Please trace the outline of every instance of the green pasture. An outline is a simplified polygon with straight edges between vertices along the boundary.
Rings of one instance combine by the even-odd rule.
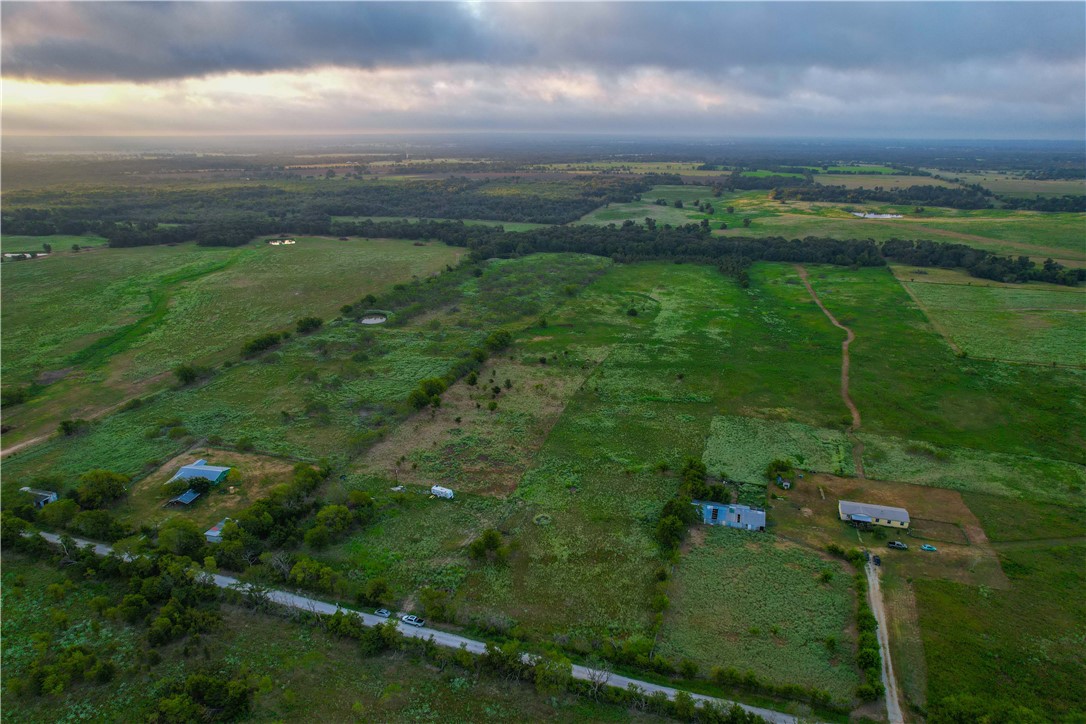
[[[516,222],[476,219],[463,219],[463,224],[470,226],[502,226],[506,231],[515,232],[526,231],[546,227],[546,224],[527,222]],[[333,222],[339,221],[346,222],[357,222],[369,220],[375,222],[395,222],[406,221],[414,223],[420,221],[420,217],[357,216],[332,216]]]
[[[265,332],[290,328],[299,316],[334,317],[342,304],[352,302],[369,293],[380,294],[394,284],[435,273],[456,260],[463,251],[437,244],[418,246],[409,241],[357,239],[345,242],[315,237],[300,237],[296,246],[274,247],[259,243],[232,249],[198,247],[194,245],[101,250],[3,266],[3,371],[5,385],[38,382],[46,386],[27,403],[8,411],[6,422],[16,428],[4,438],[7,445],[51,429],[62,417],[85,417],[142,391],[180,364],[212,364],[236,353],[245,341]]]
[[[73,245],[77,245],[81,248],[88,247],[102,247],[108,242],[104,237],[93,235],[64,235],[30,236],[6,234],[0,234],[0,247],[5,252],[15,252],[26,251],[43,252],[43,244],[50,244],[53,254],[71,253]]]
[[[892,238],[920,239],[963,244],[1005,255],[1026,255],[1038,262],[1050,257],[1070,266],[1086,266],[1086,213],[1048,213],[994,209],[988,210],[964,210],[930,207],[915,215],[913,205],[861,204],[842,204],[772,200],[764,190],[727,193],[715,199],[709,186],[658,186],[642,195],[641,200],[601,207],[581,218],[578,223],[621,225],[626,219],[642,224],[647,216],[662,224],[679,225],[709,219],[714,235],[722,236],[803,238],[813,236],[882,241]],[[865,219],[852,216],[851,211],[905,214],[903,219]],[[822,183],[854,184],[863,177],[843,175],[838,177],[818,176]],[[689,203],[697,199],[709,202],[715,210],[711,216],[700,212]],[[887,176],[862,185],[888,185],[905,177]],[[676,198],[684,200],[684,208],[678,210],[672,205]],[[669,206],[658,206],[653,202],[664,197]],[[925,181],[939,185],[938,181],[917,177],[916,182]],[[743,218],[751,218],[750,227],[743,227]],[[726,222],[729,229],[719,230],[720,222]],[[734,214],[726,213],[729,206],[734,208]]]
[[[849,189],[861,188],[872,189],[877,186],[887,189],[893,189],[906,188],[912,186],[927,186],[954,187],[955,184],[939,179],[923,176],[893,175],[886,173],[874,172],[864,169],[857,169],[852,173],[841,173],[837,174],[827,173],[818,174],[813,177],[814,181],[818,184],[826,186],[843,186]]]
[[[861,412],[863,432],[931,443],[937,445],[1086,463],[1081,442],[1086,436],[1086,399],[1082,370],[1038,367],[957,357],[887,268],[852,270],[836,267],[808,265],[811,284],[831,313],[857,335],[851,346],[851,396]],[[839,345],[845,333],[832,328]]]
[[[1038,289],[1022,286],[976,286],[961,284],[926,283],[926,276],[914,276],[917,282],[903,282],[917,299],[937,327],[971,357],[1029,363],[1086,366],[1086,294],[1080,288]]]
[[[1029,707],[1040,720],[1080,721],[1086,713],[1086,660],[1082,655],[1082,633],[1086,624],[1086,606],[1080,594],[1086,584],[1086,546],[1079,544],[1016,548],[1000,550],[1000,563],[1011,584],[1010,590],[979,588],[946,581],[925,579],[914,582],[928,675],[927,680],[929,709],[948,697],[971,696],[993,707]]]
[[[1070,179],[1027,179],[1009,172],[987,171],[972,173],[932,169],[932,171],[946,177],[960,179],[963,184],[979,184],[1000,195],[1024,197],[1045,196],[1086,195],[1086,181]]]
[[[817,428],[799,423],[772,421],[749,417],[722,416],[713,419],[710,436],[707,441],[703,459],[710,473],[732,480],[763,485],[767,482],[765,472],[770,462],[776,459],[786,460],[799,469],[826,472],[849,478],[855,474],[850,441],[842,430]]]
[[[488,334],[492,327],[544,310],[569,284],[583,283],[608,262],[600,258],[569,255],[543,255],[530,260],[492,263],[479,279],[466,272],[455,272],[450,292],[434,295],[435,303],[460,302],[455,315],[400,325],[394,323],[372,327],[345,320],[330,322],[314,334],[295,337],[262,356],[219,369],[208,380],[184,389],[168,389],[149,397],[139,408],[106,417],[76,436],[51,440],[5,460],[5,482],[29,479],[36,474],[57,473],[72,476],[91,468],[104,467],[135,476],[202,438],[220,439],[230,445],[247,438],[259,451],[311,460],[324,456],[343,458],[376,439],[381,428],[397,415],[409,393],[422,378],[442,376]],[[175,420],[184,432],[172,432],[158,422]],[[422,294],[442,285],[418,282]]]
[[[1072,462],[1026,455],[1014,455],[977,449],[946,446],[885,436],[866,434],[861,431],[858,435],[865,445],[863,460],[867,476],[874,479],[896,481],[1004,497],[1082,506],[1086,487],[1086,466]]]
[[[853,628],[855,597],[851,577],[841,564],[794,544],[781,542],[768,535],[717,527],[704,527],[704,540],[683,556],[669,590],[673,612],[668,613],[658,641],[658,652],[672,660],[691,659],[706,673],[714,667],[733,668],[741,672],[752,671],[760,678],[782,684],[794,684],[828,691],[838,703],[850,704],[860,679],[854,663],[855,639]],[[823,572],[830,578],[823,583]]]
[[[864,444],[863,462],[867,478],[923,485],[1014,499],[1081,504],[1081,496],[1086,487],[1086,467],[1072,462],[1027,455],[1016,455],[971,448],[955,447],[862,432],[858,436]],[[850,477],[854,475],[851,444],[841,429],[817,428],[802,424],[745,417],[716,417],[713,422],[703,459],[710,473],[765,486],[764,470],[773,459],[790,461],[799,469]]]

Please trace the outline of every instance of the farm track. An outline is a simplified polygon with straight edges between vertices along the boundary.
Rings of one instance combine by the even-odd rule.
[[[807,271],[803,266],[796,264],[795,268],[807,290],[814,301],[833,325],[846,332],[846,338],[842,343],[841,392],[842,399],[849,410],[853,421],[846,433],[853,444],[853,457],[856,476],[861,479],[866,478],[863,466],[863,459],[864,446],[862,442],[855,434],[861,426],[862,421],[860,413],[849,393],[850,360],[849,347],[856,336],[851,329],[840,323],[824,305],[810,284]]]
[[[873,562],[869,560],[864,567],[868,583],[868,602],[877,622],[876,632],[882,659],[882,682],[884,686],[888,721],[892,724],[904,724],[904,717],[900,706],[899,691],[890,656],[889,635],[886,613],[877,570]]]
[[[344,608],[340,606],[286,591],[271,589],[268,593],[268,600],[279,605],[307,612],[328,615],[340,612],[357,615],[367,627],[385,623],[388,619]],[[659,692],[673,700],[681,690],[579,665],[572,665],[572,675],[574,679],[595,682],[601,681],[606,685],[624,689],[635,686],[649,696]],[[440,630],[418,628],[397,622],[397,629],[406,637],[431,640],[435,645],[456,649],[463,648],[474,654],[483,654],[486,650],[486,643]],[[800,718],[793,715],[739,703],[742,709],[761,717],[772,724],[800,724]],[[225,589],[242,589],[246,586],[235,578],[218,574],[210,574],[215,586]],[[113,552],[109,545],[72,537],[78,547],[92,546],[96,555],[106,556]],[[690,692],[691,697],[697,702],[708,702],[728,708],[737,703]],[[42,532],[41,536],[47,541],[55,545],[59,543],[61,536]],[[534,655],[525,653],[522,658],[527,663],[533,663]]]

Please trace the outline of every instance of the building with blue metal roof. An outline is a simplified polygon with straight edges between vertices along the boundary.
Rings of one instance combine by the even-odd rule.
[[[222,482],[230,471],[229,467],[214,466],[208,465],[206,460],[200,459],[189,465],[183,466],[179,470],[167,483],[179,480],[202,478],[209,480],[214,484]]]

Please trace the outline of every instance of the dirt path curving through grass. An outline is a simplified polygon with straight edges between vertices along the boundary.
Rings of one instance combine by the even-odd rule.
[[[854,434],[860,427],[862,422],[860,413],[849,393],[850,358],[849,347],[855,336],[852,330],[839,322],[824,305],[817,295],[809,281],[807,270],[801,265],[796,264],[795,269],[813,300],[833,325],[846,332],[846,338],[842,343],[841,390],[841,396],[851,415],[852,422],[847,432],[849,438],[853,444],[853,456],[856,477],[863,479],[865,475],[862,459],[864,447],[862,441]]]

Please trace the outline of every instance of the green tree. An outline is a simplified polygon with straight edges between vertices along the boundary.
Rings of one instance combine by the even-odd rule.
[[[300,334],[305,334],[318,330],[323,324],[323,319],[314,316],[302,317],[296,321],[296,331]]]
[[[70,499],[62,499],[49,504],[42,508],[38,515],[38,521],[46,525],[57,528],[62,528],[67,526],[79,511],[79,507],[75,501]]]
[[[158,545],[176,555],[181,555],[194,558],[201,552],[206,542],[203,532],[193,521],[179,516],[175,516],[167,521],[158,532]]]
[[[347,532],[350,528],[354,519],[352,512],[348,507],[341,505],[327,505],[319,511],[315,517],[316,524],[327,528],[332,535],[337,537]]]
[[[548,652],[537,657],[533,669],[533,675],[537,691],[542,694],[549,695],[557,695],[566,691],[572,680],[572,664],[569,659],[555,653]]]
[[[129,477],[104,469],[95,469],[83,474],[80,478],[80,483],[74,492],[74,497],[81,507],[87,509],[100,508],[106,503],[125,495],[126,486],[129,481]]]

